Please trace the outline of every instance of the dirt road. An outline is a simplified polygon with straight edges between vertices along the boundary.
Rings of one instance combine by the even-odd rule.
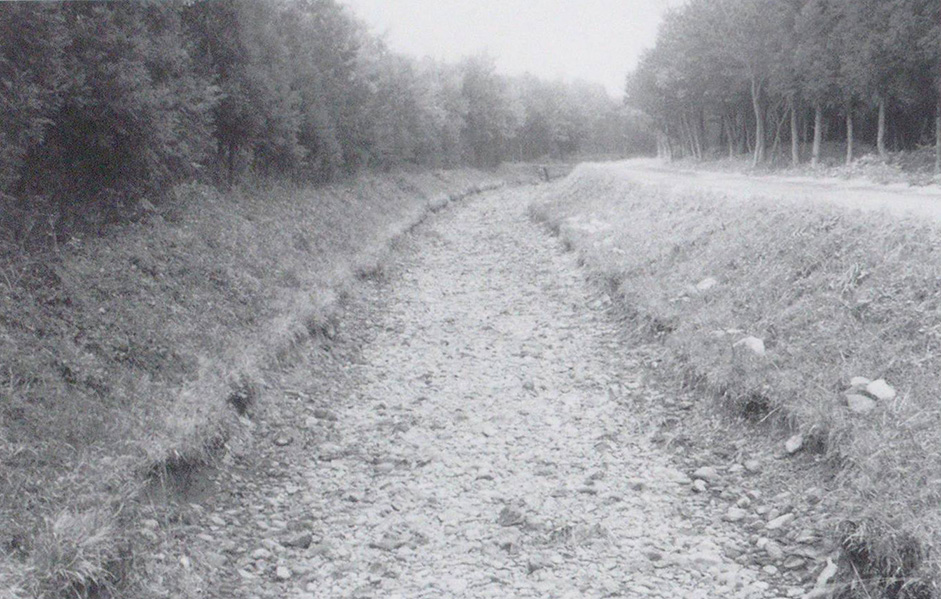
[[[936,185],[917,187],[901,184],[882,185],[862,180],[849,180],[830,178],[759,176],[720,172],[687,170],[671,166],[653,159],[638,159],[594,166],[597,168],[613,169],[623,176],[637,181],[682,191],[705,190],[743,199],[763,197],[789,201],[825,201],[847,207],[865,210],[886,210],[897,215],[941,220],[941,186]]]
[[[802,596],[809,580],[752,557],[787,528],[767,529],[763,519],[740,509],[759,496],[742,492],[748,472],[719,463],[693,487],[689,472],[652,440],[645,409],[664,399],[646,384],[630,348],[624,345],[606,298],[586,282],[574,256],[530,221],[525,211],[532,189],[495,191],[463,202],[432,218],[404,243],[381,281],[363,285],[342,320],[333,374],[312,376],[309,367],[296,368],[271,383],[275,402],[251,424],[258,448],[232,456],[233,465],[213,482],[217,488],[198,500],[185,547],[193,572],[210,563],[198,585],[211,597],[375,598],[526,597],[731,597],[752,598]]]

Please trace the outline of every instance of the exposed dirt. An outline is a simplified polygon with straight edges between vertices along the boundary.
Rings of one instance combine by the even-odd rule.
[[[818,177],[756,176],[724,172],[680,169],[653,159],[637,159],[608,164],[601,167],[614,169],[621,175],[636,181],[665,187],[679,191],[710,191],[745,200],[756,197],[763,197],[789,201],[825,201],[851,208],[866,210],[886,210],[896,215],[911,216],[941,220],[941,186],[935,185],[921,187],[898,183],[885,185],[858,179],[854,180]]]
[[[362,283],[348,303],[336,342],[312,345],[299,366],[271,375],[263,406],[244,427],[252,433],[231,447],[225,466],[181,507],[179,524],[147,523],[154,528],[173,530],[154,552],[148,596],[269,597],[798,597],[810,590],[829,550],[801,522],[817,498],[785,493],[771,498],[756,487],[771,456],[744,456],[733,447],[713,463],[684,456],[676,416],[690,409],[690,400],[663,393],[645,375],[646,349],[625,346],[622,326],[606,295],[586,279],[574,256],[526,217],[530,188],[489,192],[431,218],[403,241],[381,277]],[[714,467],[691,477],[701,464]]]

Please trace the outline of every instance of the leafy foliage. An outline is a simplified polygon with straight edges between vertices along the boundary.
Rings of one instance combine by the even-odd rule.
[[[325,183],[363,168],[390,168],[408,164],[427,166],[495,165],[509,157],[559,157],[586,151],[601,153],[626,152],[626,142],[644,144],[640,122],[599,89],[585,86],[513,81],[496,73],[494,60],[480,55],[455,65],[413,61],[394,54],[335,0],[144,0],[140,2],[86,3],[0,3],[0,191],[7,228],[18,239],[56,235],[90,225],[95,229],[133,213],[140,198],[156,201],[175,183],[196,178],[229,186],[248,174]]]
[[[656,46],[645,55],[627,82],[628,102],[653,118],[659,130],[661,156],[690,155],[700,160],[706,152],[728,146],[730,155],[753,150],[755,165],[774,155],[782,140],[791,142],[793,162],[800,161],[800,144],[806,144],[810,126],[820,127],[813,154],[818,155],[820,142],[845,137],[851,147],[854,128],[885,151],[884,140],[889,139],[896,150],[911,149],[938,141],[932,138],[934,113],[941,100],[938,77],[941,72],[941,48],[938,41],[941,15],[938,3],[927,0],[692,0],[665,19]],[[765,156],[765,145],[771,144],[771,155]],[[789,118],[791,128],[782,127]]]

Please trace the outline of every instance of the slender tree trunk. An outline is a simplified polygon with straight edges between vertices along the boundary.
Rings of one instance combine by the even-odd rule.
[[[823,112],[821,104],[817,102],[814,108],[814,132],[812,154],[812,166],[817,167],[819,163],[822,142]]]
[[[724,113],[720,113],[719,127],[718,134],[717,145],[719,149],[726,147],[727,143],[727,139],[726,135],[727,131],[726,124],[726,117]]]
[[[668,162],[672,161],[672,155],[669,137],[669,129],[667,128],[658,132],[658,157],[662,160]]]
[[[727,115],[724,122],[727,132],[728,151],[730,159],[734,158],[735,154],[735,140],[734,129],[732,121],[732,117]]]
[[[691,147],[690,136],[686,116],[682,115],[680,118],[680,134],[685,152],[687,154],[691,154]]]
[[[671,139],[670,135],[671,135],[669,124],[667,124],[664,134],[664,142],[665,146],[666,158],[668,162],[672,162],[673,158],[673,148]]]
[[[850,165],[853,159],[854,129],[852,102],[848,101],[846,108],[846,164]]]
[[[806,117],[808,116],[806,110],[801,121],[801,138],[802,144],[806,147],[810,139],[809,128],[810,119]],[[811,108],[811,113],[813,110]]]
[[[698,134],[700,159],[704,159],[704,154],[708,147],[708,138],[705,120],[705,112],[703,107],[700,107],[698,125]]]
[[[936,139],[935,150],[935,175],[941,175],[941,97],[940,95],[937,101],[935,120],[935,135]]]
[[[757,78],[752,77],[751,84],[751,92],[753,108],[756,120],[755,135],[755,149],[753,157],[753,166],[756,166],[765,159],[765,139],[764,121],[760,101],[761,85]]]
[[[800,160],[798,130],[798,125],[797,102],[793,96],[790,98],[790,124],[791,146],[791,160],[793,166],[799,166]]]
[[[743,114],[742,123],[742,132],[744,139],[745,152],[742,154],[753,154],[755,150],[754,139],[752,135],[752,130],[748,128],[747,115]]]
[[[776,118],[775,129],[772,146],[770,153],[770,160],[774,160],[778,154],[778,149],[781,137],[781,130],[784,123],[788,116],[788,111],[785,107],[780,114],[780,118]]]
[[[698,149],[697,132],[691,116],[687,115],[684,118],[688,148],[690,156],[694,159],[698,161],[700,157]]]
[[[695,158],[695,147],[694,145],[692,129],[690,125],[688,116],[684,115],[683,119],[683,123],[685,134],[687,153],[689,156]]]
[[[879,97],[878,116],[877,148],[880,157],[884,158],[886,155],[885,141],[886,125],[886,107],[884,97]]]

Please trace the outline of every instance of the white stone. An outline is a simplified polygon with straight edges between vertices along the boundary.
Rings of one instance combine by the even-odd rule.
[[[884,401],[893,400],[897,396],[895,389],[890,386],[884,379],[879,379],[869,383],[866,387],[866,391],[875,398]]]
[[[717,471],[714,467],[708,466],[704,466],[697,469],[693,474],[693,479],[699,479],[707,481],[712,482],[718,479],[719,475]]]
[[[766,355],[766,351],[764,342],[762,339],[752,336],[748,336],[736,342],[732,347],[744,347],[751,351],[758,356],[762,356]]]
[[[857,376],[856,377],[852,377],[850,381],[850,385],[855,388],[865,388],[871,381],[871,379],[865,377]]]
[[[851,412],[858,414],[867,414],[876,408],[876,401],[869,397],[858,394],[849,394],[846,397],[848,407]]]
[[[815,585],[817,589],[825,588],[832,578],[836,575],[838,568],[831,558],[827,558],[827,563],[823,570],[818,574]]]
[[[252,559],[258,560],[262,559],[266,559],[270,558],[272,554],[268,549],[263,548],[259,548],[253,551],[251,555]]]
[[[790,455],[794,454],[800,450],[803,446],[803,442],[804,440],[802,434],[796,434],[788,439],[785,444],[785,448],[786,452]]]
[[[658,468],[653,468],[652,473],[658,478],[662,478],[675,483],[682,484],[688,484],[692,482],[690,478],[683,472],[671,467],[662,467]]]
[[[735,522],[743,520],[747,516],[747,512],[743,509],[735,507],[730,507],[726,513],[725,519],[730,522]]]
[[[696,290],[700,292],[704,292],[709,290],[718,285],[718,280],[712,277],[707,277],[699,282],[696,286]]]
[[[780,545],[773,541],[769,541],[764,548],[765,553],[773,560],[780,560],[784,559],[785,555],[783,550]]]
[[[789,513],[780,516],[770,521],[766,525],[767,530],[776,530],[781,528],[785,526],[792,521],[795,517],[794,513]]]

